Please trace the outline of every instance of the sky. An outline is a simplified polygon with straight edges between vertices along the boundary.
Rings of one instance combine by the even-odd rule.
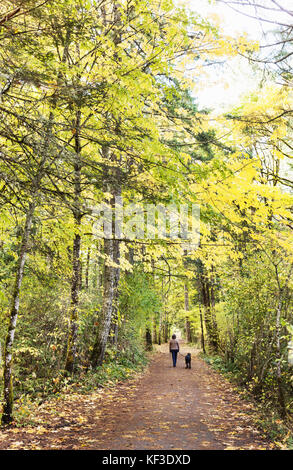
[[[242,96],[257,88],[258,83],[261,79],[261,72],[257,72],[255,68],[252,68],[244,58],[237,57],[228,59],[224,65],[211,68],[209,86],[204,78],[204,86],[197,90],[196,94],[198,101],[201,106],[227,111],[235,104],[239,103]],[[234,36],[245,33],[253,40],[263,43],[263,34],[271,30],[275,27],[271,22],[277,21],[281,23],[292,24],[292,14],[282,13],[271,0],[260,0],[256,3],[277,9],[277,11],[261,9],[262,14],[269,22],[261,22],[235,11],[230,7],[216,0],[177,0],[203,16],[213,15],[217,15],[226,34]],[[278,4],[293,12],[293,0],[278,0]],[[245,9],[235,6],[239,9],[254,16],[255,12],[253,7],[245,7]]]
[[[214,110],[218,113],[230,110],[234,106],[240,103],[241,97],[256,89],[262,74],[255,71],[245,58],[236,57],[228,59],[224,65],[214,67],[209,70],[210,78],[208,82],[204,78],[203,86],[196,90],[196,97],[200,106],[210,108]],[[233,36],[241,33],[245,33],[252,39],[261,42],[263,38],[263,32],[267,32],[272,29],[274,25],[267,23],[263,23],[236,12],[222,3],[215,1],[211,3],[206,0],[183,0],[183,3],[187,4],[189,8],[203,16],[215,14],[219,16],[220,21],[226,33]],[[270,20],[274,19],[287,24],[288,16],[272,12],[266,17]],[[282,167],[282,174],[286,177],[292,176],[293,170],[289,168],[287,164],[283,162]],[[293,0],[278,0],[278,3],[293,11]],[[265,0],[267,5],[272,5],[271,0]]]
[[[260,37],[260,30],[258,21],[249,18],[234,11],[229,7],[222,3],[214,1],[212,3],[207,0],[185,0],[185,3],[190,9],[203,15],[210,14],[214,14],[218,15],[221,19],[221,23],[225,25],[225,29],[229,34],[233,34],[239,32],[245,32],[249,33],[253,37]]]
[[[257,78],[256,73],[248,64],[247,60],[236,57],[227,60],[225,64],[211,68],[210,73],[209,86],[205,86],[196,91],[197,95],[197,99],[200,105],[209,108],[216,108],[220,110],[227,110],[240,101],[242,95],[246,94],[257,85]],[[258,21],[248,18],[234,11],[226,5],[215,2],[211,4],[206,0],[185,0],[185,4],[192,10],[204,16],[211,15],[217,15],[226,33],[233,36],[237,35],[240,33],[246,33],[252,40],[260,40],[262,32],[261,27]]]

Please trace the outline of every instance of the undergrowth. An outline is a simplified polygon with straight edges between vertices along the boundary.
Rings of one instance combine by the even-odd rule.
[[[200,353],[200,357],[215,370],[219,372],[224,376],[232,383],[237,386],[238,393],[245,399],[252,402],[257,409],[257,413],[253,418],[255,425],[264,432],[269,439],[273,441],[277,448],[285,450],[293,450],[293,425],[292,417],[288,414],[288,419],[284,420],[280,418],[278,411],[275,407],[270,406],[262,400],[255,397],[248,386],[240,385],[241,381],[241,373],[235,364],[226,362],[222,357],[209,355]]]
[[[137,373],[142,372],[149,362],[150,353],[146,354],[140,350],[130,353],[126,351],[119,353],[114,348],[108,350],[106,354],[105,361],[102,365],[94,369],[89,369],[80,366],[72,376],[66,376],[65,371],[60,371],[58,375],[49,383],[45,383],[42,392],[33,393],[34,382],[37,378],[32,378],[31,391],[30,393],[20,394],[15,403],[14,412],[14,420],[12,424],[17,427],[23,427],[36,424],[33,416],[35,415],[39,406],[45,402],[56,399],[60,399],[66,395],[75,393],[86,394],[102,388],[110,388],[114,387],[119,383],[133,378]]]

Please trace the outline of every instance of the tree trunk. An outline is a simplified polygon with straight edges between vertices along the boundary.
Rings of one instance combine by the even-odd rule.
[[[165,306],[164,323],[164,342],[167,343],[169,338],[169,322],[168,313],[166,309],[166,305],[168,302],[168,297],[166,294],[164,297]]]
[[[50,112],[46,137],[43,147],[44,152],[41,159],[39,168],[32,181],[32,200],[29,204],[25,221],[23,234],[19,252],[18,262],[12,299],[12,304],[10,312],[10,317],[8,331],[5,342],[4,361],[4,371],[3,375],[4,389],[4,399],[2,419],[2,424],[7,424],[12,421],[13,401],[12,363],[12,354],[15,332],[19,311],[19,300],[27,252],[30,238],[31,228],[33,217],[37,203],[38,194],[41,182],[45,172],[45,164],[47,160],[47,150],[52,128],[53,119],[54,117],[53,112]]]
[[[282,295],[281,293],[280,298],[278,305],[276,319],[276,351],[277,349],[276,360],[277,365],[276,368],[276,372],[278,391],[278,399],[281,417],[285,418],[287,414],[284,394],[282,381],[281,358],[281,345],[280,341],[281,331],[281,323],[280,325],[282,306]]]
[[[188,281],[186,280],[184,284],[184,308],[186,313],[185,320],[185,329],[186,341],[191,344],[191,328],[190,321],[188,316],[189,308],[189,298]],[[184,256],[183,261],[184,267],[187,271],[188,264],[187,255],[188,253],[186,249],[184,251]]]
[[[13,403],[13,393],[12,370],[12,352],[13,348],[16,325],[19,312],[19,300],[25,263],[28,247],[34,211],[35,209],[35,203],[34,201],[30,203],[27,213],[19,254],[15,285],[12,298],[12,305],[10,313],[10,319],[8,331],[5,344],[4,357],[4,401],[2,419],[2,424],[7,424],[12,421]]]
[[[79,295],[81,287],[81,262],[80,258],[81,252],[81,241],[80,228],[82,216],[81,211],[81,195],[82,191],[81,186],[81,170],[82,166],[81,157],[80,130],[80,124],[81,114],[79,110],[76,115],[75,134],[75,151],[74,174],[74,205],[72,210],[75,224],[75,234],[73,244],[72,269],[71,294],[70,322],[67,349],[67,353],[65,365],[65,370],[71,374],[74,370],[76,357],[77,347],[78,319]]]
[[[206,354],[205,345],[204,332],[203,321],[203,317],[201,308],[200,303],[200,299],[199,301],[199,309],[200,317],[201,333],[201,345],[203,353]]]
[[[119,328],[118,321],[118,309],[119,291],[120,271],[119,262],[120,264],[120,244],[119,240],[113,240],[113,260],[118,266],[114,267],[114,275],[113,286],[114,290],[113,301],[112,327],[113,335],[113,344],[117,345]]]
[[[154,317],[153,320],[153,342],[154,344],[158,344],[157,331],[156,319]]]
[[[107,258],[105,261],[104,270],[104,277],[103,300],[97,336],[93,348],[91,360],[93,367],[103,364],[104,356],[107,342],[110,330],[113,309],[114,287],[114,272],[113,267],[109,265],[113,262],[113,239],[104,239],[104,252]]]
[[[218,348],[218,336],[217,327],[213,317],[211,302],[210,298],[209,287],[208,281],[205,278],[203,274],[201,280],[201,285],[203,304],[205,308],[204,315],[204,319],[207,333],[209,342],[215,352],[217,352]]]
[[[281,417],[285,418],[287,414],[286,405],[283,387],[282,381],[281,352],[281,317],[283,301],[286,294],[286,290],[288,286],[293,268],[293,264],[291,264],[286,280],[283,285],[283,287],[281,287],[279,274],[278,269],[278,264],[274,264],[277,282],[279,291],[279,297],[277,310],[276,315],[276,362],[277,366],[276,369],[276,373],[278,392],[278,399]]]
[[[188,317],[188,315],[186,315],[185,325],[186,335],[186,341],[190,344],[192,340],[191,335],[191,328],[190,321]],[[187,282],[185,282],[184,287],[184,297],[185,303],[184,301],[185,307],[185,312],[189,312],[189,295],[188,286]]]
[[[151,331],[148,325],[146,328],[146,336],[145,334],[146,340],[146,349],[147,351],[151,351],[152,349],[152,338]]]
[[[65,368],[66,371],[72,373],[74,369],[75,362],[77,349],[78,317],[79,294],[80,290],[80,258],[81,238],[79,234],[76,234],[74,239],[73,248],[73,262],[72,260],[73,267],[71,293],[70,325],[69,330],[68,342],[67,347],[67,354]]]
[[[159,325],[158,340],[158,345],[161,345],[162,339],[161,324],[161,312],[160,314],[159,321]]]
[[[86,264],[85,281],[85,287],[88,291],[89,287],[89,275],[90,259],[91,251],[90,247],[88,247],[87,254]]]
[[[103,257],[99,255],[98,260],[98,279],[97,286],[100,292],[102,292],[103,288],[103,284],[104,282],[103,278],[104,268],[104,261]],[[100,249],[102,247],[99,247],[99,251]]]
[[[210,300],[211,306],[211,316],[213,327],[214,337],[217,345],[216,349],[218,349],[219,345],[218,329],[217,324],[215,310],[216,301],[215,300],[214,280],[214,268],[212,267],[211,269],[212,273],[212,277],[213,275],[211,282],[207,284],[210,286],[210,296],[211,302]]]
[[[162,326],[162,312],[160,308],[159,315],[159,325],[158,340],[158,344],[161,345],[162,341],[162,336],[165,336],[163,335]],[[163,279],[162,280],[162,306],[164,306],[165,302],[164,290],[164,286]]]

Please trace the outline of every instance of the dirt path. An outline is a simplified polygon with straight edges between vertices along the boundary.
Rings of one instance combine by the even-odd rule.
[[[13,428],[0,433],[0,449],[101,449],[105,450],[130,449],[198,450],[203,449],[270,449],[271,445],[252,424],[252,417],[255,412],[250,404],[242,400],[232,389],[230,384],[200,359],[193,354],[192,370],[185,370],[183,357],[179,356],[177,367],[173,369],[169,353],[165,345],[156,354],[147,372],[141,378],[117,386],[113,390],[96,392],[91,395],[72,395],[61,401],[44,405],[39,411],[38,425],[26,428]]]

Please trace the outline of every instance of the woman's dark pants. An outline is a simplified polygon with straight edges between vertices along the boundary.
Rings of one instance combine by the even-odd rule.
[[[173,367],[176,367],[177,358],[178,350],[171,350],[173,363]]]

